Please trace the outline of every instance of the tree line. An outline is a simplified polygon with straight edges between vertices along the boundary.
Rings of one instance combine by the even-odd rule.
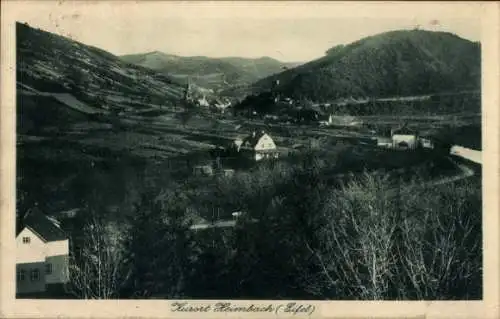
[[[71,291],[79,298],[164,298],[319,299],[482,299],[481,200],[480,179],[473,179],[429,189],[421,188],[418,180],[400,186],[388,176],[363,173],[334,186],[326,182],[322,174],[324,164],[316,156],[306,156],[300,164],[286,170],[278,165],[258,168],[253,174],[236,175],[231,179],[220,179],[213,184],[214,193],[205,196],[187,191],[182,184],[159,191],[152,188],[147,189],[134,206],[133,213],[117,222],[112,222],[100,215],[97,207],[89,207],[80,242],[74,241]],[[205,217],[228,201],[247,213],[250,219],[243,219],[235,228],[194,231],[189,228],[201,216],[198,207],[208,208]]]

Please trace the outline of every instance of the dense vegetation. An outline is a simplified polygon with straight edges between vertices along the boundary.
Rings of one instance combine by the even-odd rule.
[[[456,127],[451,125],[442,128],[438,130],[433,136],[434,139],[451,145],[458,145],[469,148],[477,150],[482,150],[482,128],[481,124],[469,125]]]
[[[220,298],[263,299],[481,299],[481,188],[480,177],[441,186],[421,187],[429,177],[437,178],[451,168],[438,154],[422,152],[388,152],[340,143],[335,147],[313,150],[275,162],[263,163],[245,171],[237,171],[233,177],[200,177],[189,174],[189,165],[150,165],[119,154],[107,154],[108,162],[85,163],[83,159],[74,158],[43,164],[43,153],[38,161],[24,159],[21,173],[19,210],[27,209],[36,200],[44,211],[57,211],[64,206],[81,208],[76,218],[62,219],[72,238],[72,284],[69,290],[76,296],[90,298]],[[193,223],[232,218],[231,213],[237,210],[247,212],[235,228],[198,231],[188,229]],[[103,272],[83,275],[81,271],[97,271],[85,265],[96,260],[101,261]],[[382,171],[401,167],[410,168],[412,177]],[[41,190],[37,185],[56,186]],[[93,149],[90,154],[104,156]],[[50,170],[51,174],[33,174]],[[335,175],[347,171],[352,174]]]
[[[365,38],[345,46],[338,46],[330,49],[324,57],[285,71],[257,82],[253,91],[258,93],[269,90],[277,78],[280,82],[279,91],[283,94],[297,99],[306,98],[320,102],[324,102],[346,97],[378,97],[409,96],[452,91],[454,92],[480,89],[481,78],[480,71],[481,65],[480,44],[471,42],[449,33],[414,30],[410,31],[393,31]]]
[[[481,181],[475,178],[447,185],[424,188],[419,180],[404,183],[401,188],[393,188],[398,182],[388,175],[357,174],[335,185],[324,178],[325,161],[308,154],[292,166],[274,165],[258,167],[252,174],[237,174],[232,179],[216,178],[208,188],[220,195],[202,193],[207,180],[188,180],[164,186],[161,191],[155,186],[142,188],[131,213],[117,222],[102,214],[99,223],[89,216],[98,211],[99,200],[93,200],[80,223],[99,225],[107,245],[113,251],[101,256],[111,264],[115,278],[112,293],[95,295],[106,298],[166,297],[171,298],[313,299],[481,299],[481,241]],[[243,209],[249,215],[238,222],[236,228],[198,231],[188,230],[194,219],[197,203],[207,209],[205,219],[229,204]],[[86,253],[93,251],[84,243]]]
[[[301,100],[292,105],[279,101],[275,102],[275,94],[268,92],[247,96],[244,100],[234,106],[233,113],[249,116],[254,111],[260,116],[268,114],[288,115],[294,118],[298,110],[302,113],[306,111],[314,112],[319,115],[323,115],[372,116],[425,116],[463,114],[480,114],[481,110],[481,98],[479,93],[449,94],[451,95],[432,95],[427,98],[418,100],[368,100],[357,103],[350,102],[328,104],[328,107],[323,104],[315,105],[309,100]]]

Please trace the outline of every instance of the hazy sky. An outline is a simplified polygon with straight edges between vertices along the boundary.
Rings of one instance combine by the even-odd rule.
[[[478,18],[482,6],[471,4],[425,4],[365,3],[361,4],[300,2],[276,3],[255,2],[251,3],[214,2],[176,3],[94,2],[43,2],[43,5],[32,3],[18,13],[18,20],[51,32],[71,37],[83,43],[96,46],[117,55],[157,51],[186,56],[201,55],[215,57],[230,56],[253,57],[268,56],[284,61],[307,61],[322,56],[327,49],[338,44],[346,44],[366,36],[397,29],[414,29],[417,25],[422,29],[452,32],[462,37],[476,41],[480,40],[480,22]]]

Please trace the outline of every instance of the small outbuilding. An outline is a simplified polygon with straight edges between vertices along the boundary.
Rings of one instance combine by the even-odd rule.
[[[199,176],[212,176],[213,174],[213,168],[209,165],[198,165],[193,168],[193,171],[194,175]]]
[[[409,128],[407,126],[397,129],[391,131],[392,144],[393,148],[400,149],[413,149],[417,148],[418,144],[418,134],[416,131]]]

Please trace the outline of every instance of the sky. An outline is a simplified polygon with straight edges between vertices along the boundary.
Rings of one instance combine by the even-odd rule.
[[[115,1],[111,2],[43,2],[43,6],[34,2],[25,5],[17,14],[16,19],[47,31],[70,37],[78,41],[101,48],[117,55],[157,51],[184,56],[196,56],[223,57],[227,56],[254,57],[268,56],[286,62],[304,62],[323,56],[326,50],[338,44],[347,44],[367,36],[393,30],[418,28],[427,30],[451,32],[475,42],[481,40],[480,19],[481,5],[432,3],[382,3],[292,2],[284,3],[262,2],[148,2],[144,3]]]

